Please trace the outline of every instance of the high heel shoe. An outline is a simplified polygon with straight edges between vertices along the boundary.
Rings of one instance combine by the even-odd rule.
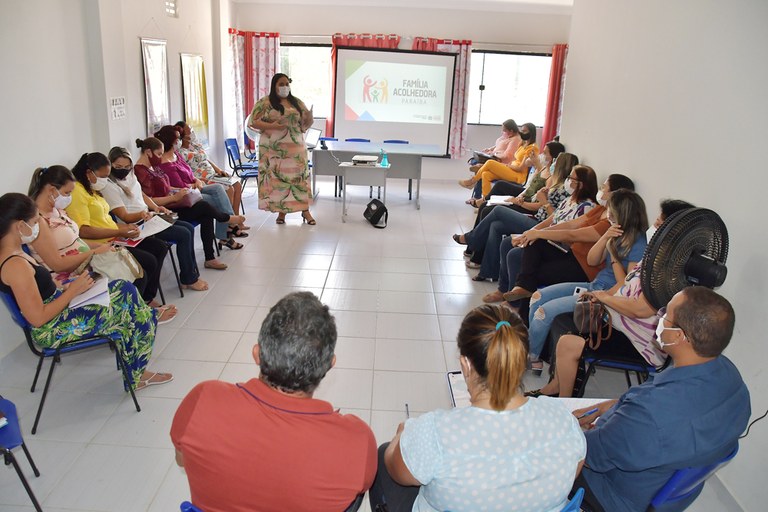
[[[285,224],[285,213],[279,213],[276,220],[276,224]]]
[[[227,233],[230,237],[234,236],[235,237],[248,237],[249,235],[248,233],[244,232],[244,231],[240,226],[236,225],[232,226],[231,225]]]
[[[218,241],[218,246],[220,251],[224,246],[231,250],[238,250],[244,248],[243,244],[236,242],[233,238],[229,238],[225,241],[221,240]]]
[[[303,222],[308,224],[309,225],[316,225],[316,221],[311,215],[308,210],[304,210],[306,211],[302,211],[302,214]]]

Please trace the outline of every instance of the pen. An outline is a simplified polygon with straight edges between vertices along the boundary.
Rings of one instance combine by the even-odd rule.
[[[405,407],[406,417],[408,419],[410,418],[409,407],[408,403],[405,403]]]
[[[587,411],[581,415],[577,417],[577,419],[581,419],[591,415],[597,412],[598,412],[599,408],[597,408],[597,407]]]

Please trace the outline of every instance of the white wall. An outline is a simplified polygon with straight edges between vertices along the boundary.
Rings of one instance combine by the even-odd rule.
[[[221,138],[220,110],[213,101],[221,96],[220,52],[214,53],[214,37],[221,38],[221,27],[213,19],[230,26],[229,0],[186,0],[182,2],[179,18],[166,17],[162,2],[154,0],[0,0],[0,67],[3,73],[0,101],[0,137],[3,163],[0,193],[15,191],[26,192],[32,172],[36,167],[61,164],[71,167],[82,153],[96,151],[106,153],[112,145],[124,145],[135,151],[134,139],[146,137],[146,125],[142,67],[139,36],[167,39],[172,123],[182,118],[183,108],[179,53],[200,53],[205,59],[208,92],[211,146],[218,162],[225,162]],[[0,308],[0,332],[8,333],[0,337],[0,358],[24,341],[22,334],[12,323],[5,308]],[[107,117],[107,100],[114,96],[126,96],[127,119],[112,121]]]
[[[768,47],[768,3],[743,0],[727,2],[690,0],[671,2],[663,0],[629,1],[576,0],[572,22],[561,134],[570,148],[605,177],[609,172],[622,171],[635,179],[652,215],[656,215],[659,198],[678,197],[717,211],[728,226],[731,244],[728,262],[729,276],[720,292],[733,303],[737,316],[736,333],[726,353],[738,366],[752,393],[753,418],[768,409],[768,373],[763,368],[768,355],[763,320],[767,308],[768,275],[765,264],[768,245],[762,208],[768,183],[761,149],[767,134],[768,104],[764,91],[768,76],[764,53]],[[768,497],[765,477],[768,472],[768,420],[756,424],[733,463],[717,474],[746,511],[765,510]]]

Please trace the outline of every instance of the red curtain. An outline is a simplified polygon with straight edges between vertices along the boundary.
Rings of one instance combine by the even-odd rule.
[[[559,132],[562,103],[563,89],[564,84],[566,63],[568,48],[568,44],[556,44],[553,47],[545,120],[541,140],[541,145],[552,140]]]
[[[358,34],[353,33],[345,34],[337,33],[332,36],[331,63],[333,81],[331,89],[332,110],[326,121],[326,136],[333,137],[334,117],[333,107],[335,104],[335,83],[337,51],[338,46],[358,47],[369,48],[382,48],[397,49],[401,39],[400,36],[393,34],[370,34],[366,33]]]

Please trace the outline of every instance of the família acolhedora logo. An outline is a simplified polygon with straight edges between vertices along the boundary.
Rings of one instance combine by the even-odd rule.
[[[400,99],[397,103],[406,104],[425,104],[427,99],[437,98],[437,91],[430,88],[428,81],[420,79],[403,79],[393,87],[392,92],[393,99]],[[388,103],[390,99],[390,85],[387,79],[374,77],[367,75],[362,79],[362,99],[363,103]]]

